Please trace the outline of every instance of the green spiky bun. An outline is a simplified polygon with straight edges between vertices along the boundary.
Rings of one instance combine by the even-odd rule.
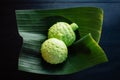
[[[68,55],[68,51],[67,47],[63,41],[56,38],[49,38],[51,39],[46,39],[48,40],[44,41],[41,47],[41,52],[43,59],[47,62],[51,64],[57,64],[61,63],[65,61]]]
[[[77,24],[73,23],[70,25],[68,23],[64,22],[57,22],[57,23],[51,26],[48,31],[48,38],[56,38],[62,40],[66,45],[67,46],[73,45],[71,44],[75,41],[76,37],[75,33],[73,32],[78,28]]]

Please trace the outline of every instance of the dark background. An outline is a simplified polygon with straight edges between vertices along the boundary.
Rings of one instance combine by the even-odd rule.
[[[10,1],[5,0],[4,1],[0,1],[0,43],[0,80],[7,80],[5,79],[18,80],[20,79],[25,80],[106,80],[120,80],[119,76],[120,76],[120,32],[120,1],[118,0],[111,0],[107,1],[103,0],[8,0]],[[16,21],[15,10],[26,9],[47,9],[66,8],[75,7],[79,7],[81,6],[90,6],[99,7],[103,9],[104,11],[104,17],[102,33],[100,43],[99,43],[106,53],[107,57],[108,55],[109,62],[98,65],[80,72],[70,75],[55,76],[45,75],[39,75],[25,72],[19,71],[17,69],[18,59],[20,48],[22,44],[22,37],[20,37],[18,32],[17,25]]]

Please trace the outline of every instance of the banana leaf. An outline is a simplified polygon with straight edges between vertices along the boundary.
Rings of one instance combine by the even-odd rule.
[[[76,8],[57,9],[47,10],[16,10],[16,17],[18,28],[19,33],[23,38],[23,44],[20,52],[18,65],[18,69],[22,71],[39,74],[56,75],[61,75],[70,74],[81,71],[88,68],[92,67],[98,64],[103,63],[108,61],[107,57],[103,49],[99,46],[99,42],[101,34],[102,29],[103,15],[103,11],[101,8],[91,7],[78,7]],[[47,38],[47,34],[48,30],[54,23],[61,21],[59,22],[65,22],[69,23],[69,24],[74,22],[79,26],[78,30],[75,31],[77,37],[75,42],[69,47],[68,48],[68,52],[69,52],[67,60],[61,64],[54,65],[46,63],[42,58],[41,55],[40,51],[41,45]]]

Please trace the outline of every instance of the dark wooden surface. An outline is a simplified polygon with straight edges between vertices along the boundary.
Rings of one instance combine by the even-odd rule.
[[[1,50],[0,52],[1,56],[0,57],[0,80],[5,80],[5,78],[8,78],[12,80],[14,79],[17,80],[21,79],[24,80],[106,80],[120,80],[119,76],[120,74],[120,2],[119,0],[115,0],[103,1],[105,0],[99,1],[95,0],[89,1],[91,0],[84,0],[86,1],[81,0],[81,2],[78,0],[55,0],[46,0],[42,1],[36,0],[16,0],[18,1],[13,0],[11,1],[7,1],[1,2],[0,10],[1,8],[0,17],[0,36],[1,34],[0,43]],[[104,63],[88,69],[71,75],[56,76],[44,75],[39,75],[23,72],[17,70],[17,62],[21,45],[22,43],[22,38],[19,36],[17,28],[15,13],[15,10],[24,9],[47,9],[64,8],[75,7],[79,7],[82,6],[90,6],[99,7],[103,9],[104,11],[104,17],[102,33],[100,43],[99,43],[106,53],[106,54],[108,57],[109,61],[108,63]]]

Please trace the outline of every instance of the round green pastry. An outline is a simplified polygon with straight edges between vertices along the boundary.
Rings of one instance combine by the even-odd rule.
[[[51,39],[46,39],[48,40],[44,41],[41,47],[41,52],[43,59],[47,62],[51,64],[58,64],[64,62],[66,59],[68,54],[68,50],[67,47],[64,42],[56,38],[49,38]]]
[[[48,38],[56,38],[62,40],[66,45],[67,46],[73,45],[71,44],[75,41],[76,37],[75,33],[74,32],[78,27],[78,25],[74,23],[73,22],[70,26],[68,23],[64,22],[57,22],[57,23],[50,27],[48,31]]]

